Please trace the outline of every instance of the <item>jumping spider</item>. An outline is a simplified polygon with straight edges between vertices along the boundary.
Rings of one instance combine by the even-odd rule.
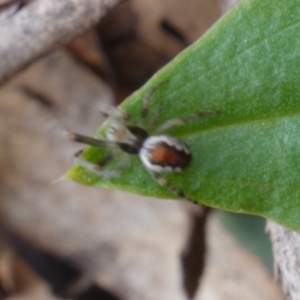
[[[140,125],[135,125],[131,123],[129,114],[125,111],[119,108],[109,107],[111,108],[101,109],[102,113],[112,119],[104,137],[93,138],[75,133],[64,132],[64,136],[68,139],[97,147],[109,149],[111,153],[98,162],[94,163],[88,162],[79,157],[82,151],[76,154],[74,159],[76,164],[83,166],[86,169],[101,176],[110,177],[117,176],[125,165],[123,164],[117,166],[115,170],[103,170],[103,167],[113,160],[117,151],[131,155],[138,155],[143,165],[158,183],[170,191],[179,198],[195,202],[195,200],[191,199],[182,191],[178,189],[161,176],[162,173],[180,172],[189,165],[192,158],[192,154],[188,145],[181,140],[173,136],[162,134],[165,131],[175,126],[181,125],[199,118],[215,115],[218,112],[210,111],[203,111],[179,118],[172,119],[165,122],[155,130],[155,134],[151,135]],[[164,82],[162,82],[151,89],[146,95],[143,100],[142,110],[140,116],[140,121],[144,121],[147,115],[152,95]]]

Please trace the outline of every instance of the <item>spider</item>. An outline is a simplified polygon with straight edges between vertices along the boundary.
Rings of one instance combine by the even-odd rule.
[[[104,137],[99,137],[95,138],[75,133],[64,131],[63,136],[71,140],[101,148],[105,148],[111,150],[109,154],[96,163],[91,163],[80,158],[81,150],[74,157],[74,163],[80,165],[89,171],[101,176],[110,177],[117,176],[126,164],[122,163],[117,166],[115,170],[104,170],[102,169],[114,159],[116,152],[120,152],[132,155],[138,155],[141,162],[146,169],[158,183],[179,198],[194,202],[197,202],[190,198],[182,191],[167,181],[161,174],[166,173],[180,172],[188,166],[192,158],[191,150],[187,144],[174,136],[163,134],[163,132],[176,126],[181,125],[199,118],[215,115],[218,112],[212,111],[204,111],[178,118],[168,120],[155,130],[155,134],[151,135],[147,132],[143,126],[133,124],[128,113],[120,108],[112,107],[100,108],[103,115],[112,118]],[[149,109],[152,96],[155,91],[166,82],[161,82],[148,91],[143,100],[143,104],[140,116],[140,121],[145,121]]]

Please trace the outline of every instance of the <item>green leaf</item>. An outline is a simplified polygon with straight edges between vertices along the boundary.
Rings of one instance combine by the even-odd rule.
[[[172,184],[200,203],[207,205],[237,212],[243,212],[260,215],[274,220],[290,228],[300,231],[300,57],[300,0],[287,1],[277,0],[244,0],[226,15],[198,41],[184,51],[158,73],[144,86],[127,99],[122,105],[130,114],[136,124],[141,110],[143,96],[154,86],[163,81],[168,81],[153,94],[147,122],[151,124],[150,133],[153,129],[153,118],[160,106],[159,118],[154,122],[156,127],[171,118],[187,115],[194,112],[209,110],[222,111],[220,115],[200,119],[172,129],[168,133],[180,138],[192,148],[193,160],[189,167],[180,173],[164,175]],[[88,172],[80,167],[74,166],[65,177],[84,184],[108,188],[114,188],[159,197],[174,198],[170,192],[157,184],[143,167],[137,156],[132,156],[128,166],[119,177],[107,179]],[[103,155],[103,150],[89,147],[84,154],[85,159],[95,161]],[[123,158],[118,156],[116,161]]]

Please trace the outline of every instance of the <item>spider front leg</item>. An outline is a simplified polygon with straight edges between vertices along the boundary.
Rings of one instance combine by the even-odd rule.
[[[75,154],[73,158],[73,163],[81,166],[88,171],[102,177],[110,178],[119,176],[121,172],[125,167],[128,163],[124,161],[122,161],[116,166],[114,170],[102,170],[102,168],[109,164],[109,163],[113,161],[114,157],[115,156],[111,153],[109,154],[103,158],[98,162],[92,163],[94,162],[89,162],[81,158],[80,155],[82,154],[83,150],[81,150]]]
[[[80,166],[89,171],[97,175],[99,175],[105,177],[114,177],[118,175],[118,173],[114,170],[101,170],[104,166],[108,164],[113,160],[113,156],[110,154],[106,156],[101,160],[100,161],[95,163],[89,162],[80,157],[81,153],[82,155],[83,150],[81,150],[75,154],[73,158],[73,163]]]
[[[74,164],[80,165],[87,170],[97,175],[105,177],[114,177],[119,175],[121,171],[126,165],[124,161],[118,164],[114,170],[102,170],[102,168],[109,164],[114,158],[116,156],[111,153],[107,155],[98,162],[94,163],[85,160],[80,157],[81,153],[82,155],[83,149],[75,154],[73,160]],[[107,149],[111,151],[115,149],[115,143],[111,142],[104,138],[95,138],[75,133],[69,132],[64,130],[60,133],[64,138],[86,144],[101,148]]]
[[[162,132],[168,130],[173,127],[185,124],[185,123],[196,120],[202,118],[215,115],[219,113],[220,112],[212,111],[204,111],[196,113],[195,113],[179,118],[170,119],[164,123],[155,130],[158,132]]]

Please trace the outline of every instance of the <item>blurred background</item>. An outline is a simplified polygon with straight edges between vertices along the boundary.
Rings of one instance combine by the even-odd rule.
[[[282,299],[281,293],[272,278],[272,249],[264,231],[265,221],[257,217],[238,215],[206,209],[204,216],[200,215],[198,207],[185,201],[163,200],[143,197],[118,191],[111,191],[82,186],[76,183],[56,181],[71,167],[73,154],[83,147],[61,139],[51,130],[58,124],[62,124],[73,131],[92,136],[100,126],[103,118],[98,109],[101,104],[117,104],[147,81],[155,72],[171,60],[178,53],[197,39],[232,5],[234,1],[200,0],[122,0],[95,26],[70,43],[36,62],[0,88],[0,299],[20,299],[137,300],[177,300],[192,299],[203,300],[250,299]],[[1,13],[11,8],[3,0]]]

